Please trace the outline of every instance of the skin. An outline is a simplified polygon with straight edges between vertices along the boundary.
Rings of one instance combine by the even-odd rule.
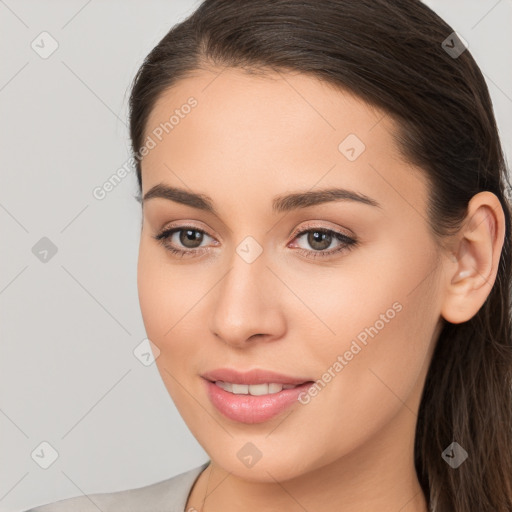
[[[466,220],[458,233],[442,249],[428,227],[426,204],[429,192],[423,171],[406,163],[392,140],[396,126],[390,118],[351,94],[304,75],[287,73],[250,74],[233,68],[200,70],[163,93],[148,118],[147,135],[193,95],[199,104],[142,159],[143,195],[160,182],[210,196],[219,215],[161,198],[144,200],[138,269],[139,300],[148,337],[161,352],[155,361],[165,385],[190,430],[211,458],[211,465],[197,478],[186,507],[214,511],[382,511],[422,512],[428,510],[414,470],[413,443],[420,398],[435,343],[444,318],[457,324],[472,317],[483,304],[494,282],[504,235],[504,214],[495,195],[485,191],[472,198]],[[225,366],[244,370],[262,368],[312,380],[320,379],[363,329],[371,326],[397,301],[402,308],[307,405],[297,403],[270,421],[248,425],[225,418],[208,400],[200,373]],[[337,186],[366,195],[379,203],[379,207],[346,200],[326,203],[284,213],[273,213],[270,202],[277,195]],[[153,237],[165,228],[191,224],[208,234],[194,246],[207,249],[203,254],[181,258],[172,254]],[[306,234],[293,238],[293,230],[324,228],[354,236],[359,244],[326,257],[308,258],[315,251]],[[337,146],[350,134],[356,134],[367,148],[355,161],[349,161]],[[264,251],[250,264],[236,253],[237,246],[250,234]],[[247,442],[254,443],[263,457],[248,469],[236,455]],[[179,233],[166,243],[185,250],[194,250],[180,243]],[[324,253],[340,246],[335,237]]]

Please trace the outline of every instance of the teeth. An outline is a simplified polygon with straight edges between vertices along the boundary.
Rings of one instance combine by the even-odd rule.
[[[291,389],[297,386],[293,385],[285,385],[278,383],[266,383],[249,385],[232,383],[221,381],[216,381],[215,384],[225,390],[234,394],[249,394],[255,396],[278,393],[284,389]]]
[[[281,384],[275,383],[271,383],[269,384],[268,385],[268,392],[271,393],[275,393],[280,391],[285,388]]]

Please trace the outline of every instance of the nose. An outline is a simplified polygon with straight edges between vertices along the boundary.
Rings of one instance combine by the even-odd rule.
[[[254,261],[248,263],[235,252],[230,262],[231,266],[216,288],[216,293],[212,294],[211,300],[213,305],[210,321],[210,329],[213,334],[229,345],[238,348],[244,348],[258,340],[265,341],[276,340],[284,335],[286,326],[283,305],[281,301],[283,285],[267,267],[267,261],[263,253]]]

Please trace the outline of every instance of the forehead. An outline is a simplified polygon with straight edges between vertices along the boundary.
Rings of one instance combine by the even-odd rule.
[[[230,127],[219,124],[226,120],[240,128],[250,128],[251,137],[262,136],[264,131],[270,136],[278,131],[283,139],[289,134],[322,137],[336,134],[339,138],[346,130],[362,135],[386,117],[382,111],[368,104],[352,93],[305,74],[273,71],[255,73],[235,68],[213,68],[196,71],[161,93],[146,122],[146,133],[149,134],[152,128],[168,121],[174,112],[180,113],[191,97],[198,103],[188,124],[194,124],[194,119],[201,121],[194,128],[210,128],[213,122],[221,133]],[[387,124],[393,126],[392,120],[387,116]],[[239,137],[248,133],[237,131]],[[180,116],[180,123],[185,119]],[[174,122],[173,131],[177,126]]]
[[[402,160],[393,136],[397,126],[391,117],[353,94],[307,75],[296,73],[275,72],[252,74],[239,69],[218,68],[197,71],[162,93],[150,114],[146,127],[146,136],[155,139],[155,147],[142,159],[143,179],[143,194],[158,182],[170,182],[181,186],[191,183],[202,189],[211,188],[215,182],[248,188],[252,183],[268,189],[283,190],[311,188],[316,185],[339,185],[359,189],[375,198],[376,188],[389,195],[408,196],[408,201],[421,201],[422,188],[426,185],[421,172]]]

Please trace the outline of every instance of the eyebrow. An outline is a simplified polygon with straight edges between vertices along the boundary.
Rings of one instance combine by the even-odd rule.
[[[329,202],[340,201],[352,201],[380,208],[383,208],[377,201],[363,194],[341,188],[330,188],[321,190],[297,192],[278,196],[273,199],[272,206],[272,210],[276,213],[287,212]],[[212,213],[214,215],[219,216],[214,207],[212,199],[207,195],[191,192],[183,189],[162,184],[157,184],[150,189],[143,197],[143,203],[154,198],[162,198]]]

